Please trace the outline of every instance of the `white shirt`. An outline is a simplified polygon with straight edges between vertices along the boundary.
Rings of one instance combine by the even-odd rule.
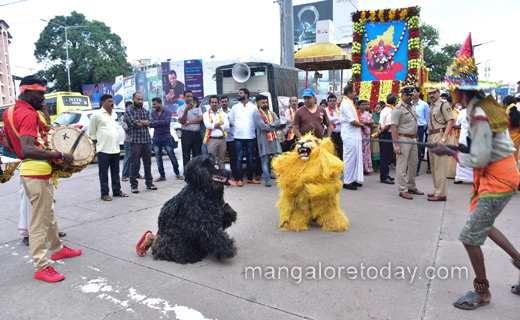
[[[110,115],[103,107],[101,109],[94,111],[90,120],[89,135],[92,140],[97,140],[96,151],[109,154],[113,154],[120,153],[119,142],[119,131],[116,112],[113,109]]]
[[[215,114],[211,109],[207,112],[204,112],[203,116],[204,126],[205,124],[207,131],[208,129],[212,130],[210,136],[215,137],[219,137],[223,136],[223,130],[226,131],[229,127],[229,121],[227,116],[226,113],[221,110],[218,110]],[[225,124],[221,126],[222,130],[219,129],[214,129],[214,124],[220,122],[220,113],[222,116],[222,122]],[[210,116],[213,121],[212,123],[210,120]]]
[[[391,124],[391,115],[393,108],[386,106],[385,106],[381,112],[380,119],[380,124],[382,131],[384,128],[384,127]],[[390,130],[386,131],[389,132],[390,132]]]
[[[254,120],[254,115],[258,110],[256,106],[250,102],[249,102],[244,106],[241,102],[233,106],[229,119],[229,122],[234,126],[235,130],[234,134],[236,139],[255,139],[256,135],[255,131],[256,127]]]
[[[357,127],[351,125],[350,122],[355,121],[359,121],[357,116],[357,112],[354,110],[355,106],[346,98],[344,98],[341,103],[340,110],[341,135],[343,140],[347,139],[354,140],[362,140],[362,133],[361,128]]]
[[[328,107],[324,109],[326,110],[326,111],[330,121],[332,124],[336,125],[336,128],[333,127],[332,132],[341,132],[340,119],[340,115],[338,111],[338,107],[335,108],[332,112],[333,115],[331,117],[330,111],[331,111],[330,107]],[[327,130],[327,126],[324,126],[324,132],[328,131]]]
[[[286,121],[289,120],[294,120],[294,117],[297,109],[295,110],[293,110],[290,106],[285,112],[285,117]],[[289,128],[293,127],[293,123],[289,123],[291,124],[286,124],[286,130],[289,130]],[[292,111],[292,118],[290,112],[290,111]]]
[[[459,113],[455,124],[461,126],[459,140],[459,144],[467,145],[467,135],[469,127],[469,125],[466,117],[467,115],[467,109],[462,109]]]

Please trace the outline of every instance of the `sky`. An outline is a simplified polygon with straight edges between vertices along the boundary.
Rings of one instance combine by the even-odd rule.
[[[58,15],[69,15],[74,10],[85,15],[88,20],[102,21],[121,37],[127,49],[128,61],[149,58],[155,61],[199,59],[208,60],[213,55],[215,60],[240,58],[242,62],[250,61],[252,57],[279,63],[280,51],[280,6],[272,0],[211,0],[165,1],[161,0],[141,1],[130,0],[122,1],[29,0],[11,4],[18,0],[0,0],[0,20],[6,20],[13,38],[9,50],[13,75],[22,76],[31,74],[30,68],[39,68],[34,55],[34,45],[46,24],[39,19],[49,20]],[[474,55],[477,63],[482,62],[478,67],[483,81],[485,61],[489,60],[490,80],[516,84],[520,79],[520,65],[515,59],[519,56],[520,42],[516,38],[519,20],[520,0],[497,0],[490,2],[479,0],[358,0],[358,10],[369,10],[407,7],[417,5],[421,6],[421,21],[439,29],[441,44],[463,43],[471,31],[474,45],[489,41],[493,42],[476,47]],[[315,1],[293,0],[293,6]]]

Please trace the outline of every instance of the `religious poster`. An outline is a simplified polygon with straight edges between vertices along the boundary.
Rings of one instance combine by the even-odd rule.
[[[364,54],[362,60],[361,81],[395,80],[404,81],[407,73],[408,49],[408,30],[406,21],[393,21],[388,23],[374,22],[366,22],[365,27],[364,39],[362,49]]]

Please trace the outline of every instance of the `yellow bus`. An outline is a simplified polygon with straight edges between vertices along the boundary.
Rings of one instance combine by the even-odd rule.
[[[45,94],[45,100],[47,105],[46,108],[51,118],[51,123],[56,119],[58,115],[65,111],[74,110],[83,110],[92,109],[89,97],[88,97],[76,92],[59,92],[55,93]],[[0,124],[3,125],[3,114],[5,110],[9,107],[14,105],[14,103],[3,105],[0,106]]]

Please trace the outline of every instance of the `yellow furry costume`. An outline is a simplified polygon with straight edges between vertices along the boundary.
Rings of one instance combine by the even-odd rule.
[[[280,211],[280,229],[284,231],[294,231],[307,230],[315,218],[323,230],[340,232],[349,229],[349,221],[339,205],[339,193],[342,188],[342,182],[340,178],[344,165],[340,159],[333,155],[334,145],[330,138],[318,139],[309,133],[300,138],[294,150],[283,154],[273,159],[272,164],[275,172],[278,176],[277,183],[280,190],[280,201],[276,204]]]

